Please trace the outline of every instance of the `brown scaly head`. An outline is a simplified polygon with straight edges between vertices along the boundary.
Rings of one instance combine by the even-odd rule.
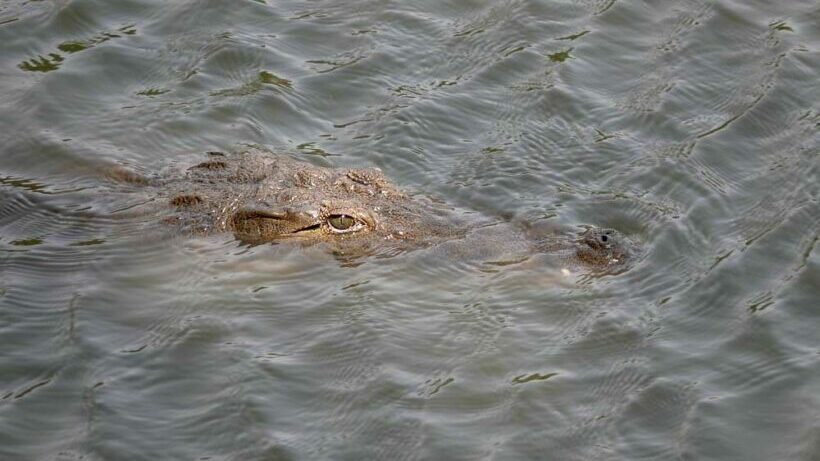
[[[252,150],[238,155],[218,156],[189,168],[175,183],[177,193],[168,201],[196,227],[231,232],[241,241],[252,244],[282,241],[297,242],[304,245],[323,244],[338,254],[370,253],[377,244],[395,251],[414,246],[424,246],[444,238],[451,238],[459,232],[450,209],[422,198],[410,198],[392,185],[377,168],[349,169],[319,167],[284,156]]]

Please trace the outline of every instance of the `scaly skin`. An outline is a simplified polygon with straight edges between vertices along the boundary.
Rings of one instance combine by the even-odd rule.
[[[467,221],[449,207],[425,198],[408,196],[391,184],[378,169],[348,169],[319,167],[260,149],[252,148],[236,154],[212,153],[194,165],[165,175],[153,183],[174,210],[171,220],[194,233],[231,232],[239,240],[251,244],[288,241],[305,245],[322,244],[338,255],[353,257],[376,253],[391,254],[445,242],[448,254],[473,254],[476,249],[503,252],[513,248],[516,254],[539,252],[560,254],[571,263],[598,273],[618,273],[626,268],[634,251],[630,242],[615,230],[591,228],[579,236],[532,236],[527,232],[508,223],[493,226]]]

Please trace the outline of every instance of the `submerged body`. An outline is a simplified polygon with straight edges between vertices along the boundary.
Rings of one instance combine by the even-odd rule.
[[[211,153],[191,165],[169,172],[150,182],[170,208],[169,221],[192,233],[230,232],[239,240],[252,244],[287,241],[307,245],[323,244],[336,255],[351,258],[372,254],[390,255],[417,248],[440,244],[445,252],[452,255],[484,254],[505,259],[525,258],[532,253],[555,253],[571,264],[599,273],[616,273],[625,269],[634,251],[628,239],[611,229],[590,228],[580,235],[554,234],[539,235],[513,224],[469,221],[450,207],[427,198],[407,195],[390,183],[378,169],[350,169],[321,167],[253,147],[237,154]]]

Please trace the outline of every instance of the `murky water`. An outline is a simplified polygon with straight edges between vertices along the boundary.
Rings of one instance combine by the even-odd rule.
[[[315,1],[2,0],[0,12],[0,459],[553,459],[557,460],[716,459],[816,460],[820,455],[820,252],[820,106],[820,8],[816,1],[627,1],[623,0]],[[399,186],[484,216],[617,227],[645,248],[642,260],[624,275],[560,278],[535,257],[524,263],[503,265],[438,257],[434,250],[421,250],[348,267],[321,250],[275,245],[244,247],[228,235],[171,237],[152,230],[155,218],[124,211],[136,195],[133,186],[106,184],[94,171],[113,162],[151,173],[192,152],[235,148],[243,143],[259,143],[325,166],[378,166]]]

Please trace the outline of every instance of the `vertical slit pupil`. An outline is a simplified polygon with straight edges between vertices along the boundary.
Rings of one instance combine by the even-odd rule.
[[[355,219],[350,216],[346,215],[336,215],[329,218],[329,224],[333,227],[338,230],[345,230],[351,228],[355,223]]]

